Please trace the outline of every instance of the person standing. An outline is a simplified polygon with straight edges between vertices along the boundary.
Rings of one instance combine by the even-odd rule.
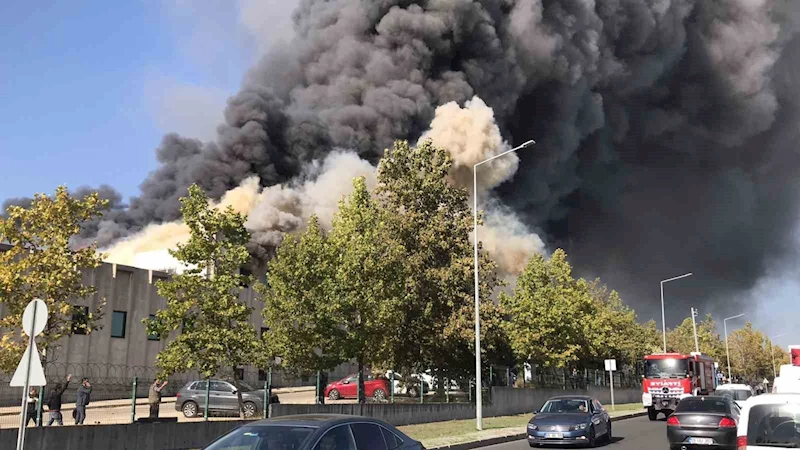
[[[37,423],[37,412],[38,392],[35,387],[30,387],[27,401],[26,418],[26,427],[32,420],[35,426]]]
[[[83,424],[86,417],[86,407],[90,401],[90,394],[92,390],[92,387],[87,378],[82,378],[80,387],[78,388],[76,402],[76,410],[75,425]]]
[[[57,383],[51,392],[48,398],[49,420],[47,426],[51,426],[55,422],[63,426],[63,417],[61,412],[62,400],[62,396],[71,381],[72,376],[70,373],[66,379],[66,383]]]
[[[161,392],[168,382],[164,381],[161,385],[159,379],[156,379],[150,387],[149,393],[150,419],[156,419],[158,418],[161,399]]]

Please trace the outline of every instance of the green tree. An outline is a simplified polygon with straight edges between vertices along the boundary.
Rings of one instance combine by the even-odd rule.
[[[717,330],[717,325],[710,314],[697,323],[697,333],[700,352],[713,358],[718,362],[723,362],[725,354],[724,342]],[[667,331],[667,345],[669,351],[688,354],[696,350],[692,320],[689,316],[681,324],[674,328]]]
[[[473,249],[470,239],[473,228],[473,217],[466,190],[454,186],[448,181],[453,162],[445,149],[437,148],[429,140],[414,148],[405,141],[397,141],[379,163],[376,200],[392,219],[388,223],[388,234],[401,242],[405,250],[407,302],[404,306],[403,332],[395,341],[397,359],[393,363],[402,369],[411,371],[433,369],[441,375],[445,369],[449,378],[464,378],[470,376],[474,367],[474,320]],[[499,283],[495,264],[483,250],[480,255],[480,278],[482,334],[482,351],[487,362],[495,361],[502,342],[500,322],[502,316],[490,298]]]
[[[591,322],[589,339],[590,343],[584,363],[592,363],[597,368],[602,368],[602,360],[610,358],[617,359],[620,364],[627,365],[633,365],[640,361],[645,354],[652,353],[653,338],[648,338],[648,325],[639,324],[634,310],[623,303],[618,293],[601,284],[598,279],[589,284],[589,292],[594,302],[594,314],[583,319]],[[652,333],[654,337],[658,333]]]
[[[761,332],[754,328],[751,323],[747,322],[744,327],[728,334],[728,341],[732,376],[738,378],[744,382],[759,381],[766,377],[772,377],[772,362],[770,350],[770,344]]]
[[[582,359],[591,347],[590,340],[592,323],[589,319],[595,311],[595,304],[589,292],[589,285],[583,280],[577,280],[572,277],[572,269],[566,259],[566,253],[558,248],[548,260],[538,254],[531,258],[518,280],[513,295],[501,295],[499,302],[509,316],[505,326],[512,347],[521,361],[540,364],[545,367],[563,368]]]
[[[356,360],[359,370],[359,392],[363,394],[364,366],[385,367],[395,360],[393,341],[404,332],[401,327],[405,300],[404,249],[387,231],[387,221],[383,209],[376,206],[370,196],[363,178],[354,180],[354,193],[340,204],[329,235],[325,237],[314,220],[300,242],[290,241],[270,266],[268,278],[270,289],[262,290],[265,300],[264,316],[273,336],[279,333],[285,334],[276,343],[278,352],[287,352],[287,362],[297,368],[329,368],[344,361]],[[296,271],[298,260],[310,255],[306,250],[319,252],[310,263],[321,265]],[[310,292],[298,292],[299,284],[308,287]],[[303,324],[295,323],[298,317]]]
[[[87,333],[99,328],[103,303],[96,309],[84,314],[76,309],[78,300],[87,298],[96,292],[95,287],[82,283],[82,270],[93,269],[101,265],[103,256],[98,254],[94,245],[77,249],[69,243],[79,232],[82,224],[100,216],[107,203],[94,193],[81,199],[73,198],[64,186],[60,186],[52,197],[42,194],[36,194],[29,208],[14,206],[8,208],[6,218],[0,217],[0,242],[11,244],[11,249],[0,253],[0,301],[5,307],[6,314],[0,321],[0,329],[12,331],[0,337],[0,371],[14,371],[27,344],[27,339],[21,334],[21,318],[27,303],[38,297],[47,304],[49,316],[45,329],[37,338],[38,346],[44,356],[44,362],[57,360],[60,339],[78,332]]]
[[[170,250],[170,254],[187,266],[189,270],[157,283],[158,292],[167,302],[166,308],[158,311],[154,320],[145,319],[148,333],[157,334],[164,338],[174,331],[179,332],[157,356],[156,363],[162,376],[196,369],[205,379],[223,371],[231,370],[234,384],[237,388],[240,416],[245,416],[237,368],[255,360],[255,354],[262,350],[261,340],[250,322],[253,309],[240,299],[241,286],[250,283],[250,276],[241,274],[241,268],[250,260],[245,245],[249,239],[249,234],[244,227],[244,218],[230,208],[220,211],[210,206],[208,196],[196,185],[191,185],[188,197],[181,198],[183,220],[190,230],[190,237],[187,243],[178,245],[176,250]]]

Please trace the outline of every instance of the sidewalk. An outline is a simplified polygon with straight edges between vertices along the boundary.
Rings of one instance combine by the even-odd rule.
[[[441,422],[397,427],[414,439],[420,440],[425,447],[431,450],[464,450],[468,448],[475,448],[523,439],[526,433],[526,425],[530,418],[530,413],[525,415],[488,418],[484,419],[484,431],[462,431],[466,430],[474,430],[474,420]],[[640,404],[617,405],[619,410],[610,412],[610,416],[617,421],[646,415]],[[511,423],[519,423],[519,425],[511,426],[502,426]]]
[[[87,411],[105,408],[122,407],[131,405],[131,398],[126,399],[97,401],[93,401],[86,407]],[[316,390],[314,386],[305,386],[301,387],[277,388],[272,389],[273,394],[281,394],[312,391]],[[0,407],[0,416],[19,415],[19,406],[10,406],[8,407]],[[163,397],[161,405],[176,403],[176,397]],[[75,408],[75,403],[65,403],[61,406],[63,411],[67,411]],[[136,398],[136,405],[148,405],[148,398]],[[46,414],[47,409],[43,410]]]

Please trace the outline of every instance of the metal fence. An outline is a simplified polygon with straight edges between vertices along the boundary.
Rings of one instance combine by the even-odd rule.
[[[137,419],[149,416],[148,392],[157,374],[157,368],[100,364],[49,363],[46,367],[47,387],[37,389],[29,426],[47,425],[51,417],[47,405],[49,396],[57,383],[65,383],[68,374],[72,374],[72,379],[62,397],[61,413],[64,425],[75,425],[73,415],[78,388],[82,378],[87,378],[92,387],[90,402],[86,409],[85,424],[116,424],[131,423]],[[284,404],[351,403],[362,393],[354,390],[358,384],[356,378],[351,378],[357,371],[356,364],[346,364],[329,373],[315,373],[299,376],[278,370],[268,371],[239,369],[238,378],[256,389],[264,389],[265,400],[273,394]],[[363,395],[368,402],[405,403],[438,403],[473,402],[475,397],[475,380],[453,380],[445,377],[437,378],[430,373],[401,375],[394,370],[373,374],[368,372]],[[580,371],[545,369],[523,371],[522,367],[493,366],[486,366],[482,381],[484,402],[492,402],[492,387],[512,387],[570,389],[585,389],[591,386],[609,386],[608,373],[600,370],[584,370]],[[212,414],[205,414],[205,405],[197,405],[200,410],[196,417],[186,417],[181,401],[175,397],[181,388],[201,379],[197,374],[188,373],[169,377],[162,394],[159,417],[176,419],[180,421],[213,420],[224,420],[237,417],[236,407],[222,415],[211,405]],[[11,375],[0,373],[0,428],[13,428],[19,426],[22,389],[9,387]],[[636,387],[641,381],[635,369],[615,371],[615,387]],[[265,401],[260,403],[256,415],[266,415]],[[335,396],[333,389],[342,389]],[[346,393],[344,385],[350,385]]]

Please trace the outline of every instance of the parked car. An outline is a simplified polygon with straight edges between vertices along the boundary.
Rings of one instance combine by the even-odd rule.
[[[527,426],[527,441],[531,447],[542,445],[586,445],[593,448],[596,444],[599,437],[605,442],[611,442],[612,436],[612,428],[611,419],[608,413],[598,400],[588,396],[557,396],[549,399],[540,410],[536,411]]]
[[[203,450],[254,450],[271,449],[314,450],[425,450],[421,443],[412,439],[388,423],[376,419],[356,416],[318,414],[320,415],[306,415],[286,416],[263,420],[238,427],[207,446]]]
[[[354,374],[327,385],[324,392],[325,396],[331,400],[335,400],[347,398],[357,398],[358,394],[358,375]],[[364,373],[364,382],[365,396],[370,397],[377,401],[385,401],[389,394],[389,380],[382,376],[378,377]]]
[[[777,448],[800,448],[800,393],[769,393],[750,398],[742,407],[742,411],[737,431],[737,449],[742,450],[773,450]]]
[[[186,418],[196,417],[203,412],[206,402],[206,380],[190,381],[180,389],[176,396],[175,409],[182,412]],[[218,413],[238,414],[239,409],[237,390],[232,383],[224,380],[211,379],[209,390],[209,413]],[[241,390],[245,417],[255,417],[264,410],[264,389],[256,389],[244,382],[237,382]],[[279,404],[278,396],[272,393],[270,403]]]
[[[420,377],[417,375],[412,375],[409,377],[404,377],[401,373],[394,372],[394,377],[392,378],[393,371],[386,371],[386,378],[393,381],[393,391],[395,395],[406,395],[410,397],[419,397],[420,393]],[[422,379],[423,393],[427,394],[431,389],[432,378],[423,374]]]
[[[714,395],[719,396],[729,396],[735,401],[742,402],[755,395],[755,394],[751,386],[744,384],[724,384],[717,387],[714,392]]]
[[[729,396],[691,396],[680,400],[673,414],[667,419],[667,436],[671,450],[677,450],[691,446],[704,446],[727,450],[736,450],[736,432],[741,412],[736,402]]]

